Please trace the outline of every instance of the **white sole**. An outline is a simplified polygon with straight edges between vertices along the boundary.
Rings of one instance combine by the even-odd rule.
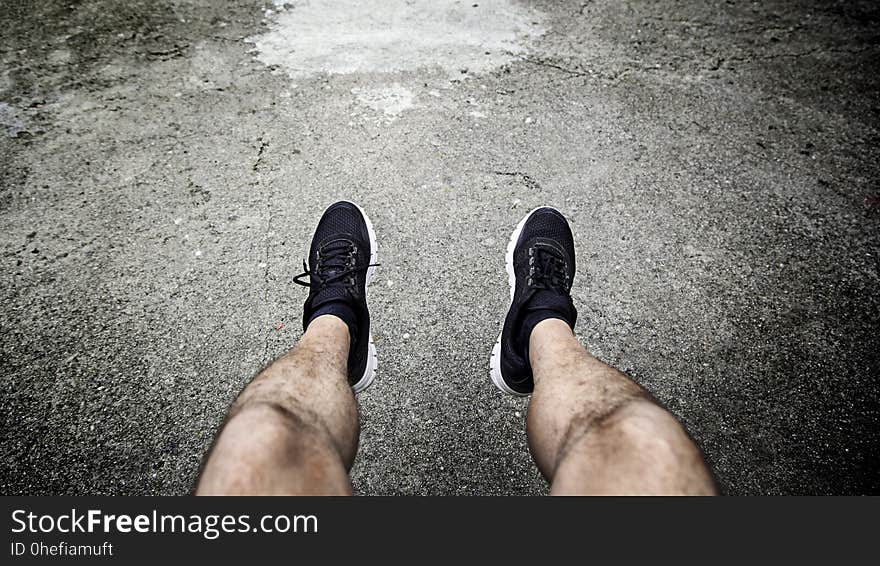
[[[513,264],[513,256],[516,245],[525,224],[534,212],[540,209],[549,208],[555,210],[553,207],[541,206],[531,211],[523,217],[514,230],[507,245],[505,257],[510,295],[510,304],[507,311],[512,305],[516,281]],[[504,380],[501,371],[500,363],[501,347],[501,340],[503,332],[503,321],[502,323],[502,329],[494,346],[492,352],[490,359],[490,376],[493,383],[498,389],[507,394],[519,397],[525,397],[530,394],[518,392],[509,387]]]
[[[368,357],[366,367],[363,375],[352,387],[355,394],[359,394],[370,386],[375,378],[375,372],[378,366],[376,348],[372,336],[371,329],[368,329],[369,335]],[[357,204],[349,201],[345,201],[356,206],[361,213],[365,221],[369,235],[371,248],[370,265],[375,264],[378,256],[377,244],[375,232],[371,221],[365,211]],[[368,292],[368,288],[376,268],[374,267],[369,267],[366,274],[365,300]]]

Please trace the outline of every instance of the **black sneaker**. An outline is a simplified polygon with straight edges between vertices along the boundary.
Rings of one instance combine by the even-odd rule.
[[[575,257],[573,237],[567,221],[559,211],[549,207],[540,207],[527,214],[519,223],[513,233],[507,248],[506,261],[511,302],[501,333],[493,349],[490,374],[493,382],[502,392],[525,397],[533,391],[534,385],[528,354],[530,332],[538,322],[547,318],[563,319],[573,330],[578,314],[571,300],[570,291],[575,273]]]
[[[372,383],[377,365],[376,352],[370,330],[370,319],[366,301],[366,289],[376,268],[377,247],[375,234],[370,220],[360,207],[351,202],[341,201],[331,205],[323,214],[314,233],[309,253],[308,266],[303,262],[304,273],[294,278],[294,282],[311,288],[304,306],[303,325],[304,331],[312,319],[323,314],[335,314],[348,324],[351,338],[351,344],[348,362],[348,379],[356,394],[361,392]],[[302,280],[308,275],[309,282]]]

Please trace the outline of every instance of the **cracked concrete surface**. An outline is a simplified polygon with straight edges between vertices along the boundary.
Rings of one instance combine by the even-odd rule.
[[[871,2],[503,2],[485,2],[486,7],[538,13],[543,34],[489,66],[373,68],[298,76],[260,60],[249,39],[271,32],[280,17],[295,18],[299,4],[224,1],[8,2],[1,11],[0,62],[0,210],[3,254],[0,359],[3,494],[185,494],[228,404],[255,372],[298,338],[304,291],[292,283],[318,215],[334,199],[353,198],[368,210],[378,232],[381,264],[370,293],[381,366],[375,385],[360,397],[362,436],[352,481],[361,494],[535,494],[547,492],[528,455],[523,428],[528,402],[501,396],[488,381],[488,356],[508,301],[502,255],[508,234],[525,210],[550,203],[567,213],[576,234],[580,269],[573,292],[581,315],[576,332],[589,349],[645,385],[680,418],[703,449],[724,493],[876,493],[880,218],[877,6]],[[407,108],[365,104],[357,95],[395,86],[413,98]],[[448,3],[452,10],[479,9],[484,2]]]

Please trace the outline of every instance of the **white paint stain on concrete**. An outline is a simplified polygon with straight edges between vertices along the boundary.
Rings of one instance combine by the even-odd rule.
[[[352,90],[358,101],[377,112],[383,113],[386,117],[393,118],[402,112],[414,106],[414,95],[412,91],[396,83],[388,87],[366,88],[356,88]]]
[[[321,74],[392,73],[435,68],[457,77],[466,69],[468,73],[479,73],[494,69],[526,51],[530,43],[544,33],[541,14],[512,0],[275,0],[276,10],[267,13],[269,32],[247,39],[256,45],[258,59],[268,65],[276,65],[295,79]]]

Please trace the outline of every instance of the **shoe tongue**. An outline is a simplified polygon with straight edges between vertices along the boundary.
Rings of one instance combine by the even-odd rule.
[[[321,276],[325,278],[331,277],[348,269],[347,261],[348,257],[347,252],[353,245],[351,241],[347,239],[336,239],[325,244],[320,248],[320,253],[322,257],[321,264]]]

